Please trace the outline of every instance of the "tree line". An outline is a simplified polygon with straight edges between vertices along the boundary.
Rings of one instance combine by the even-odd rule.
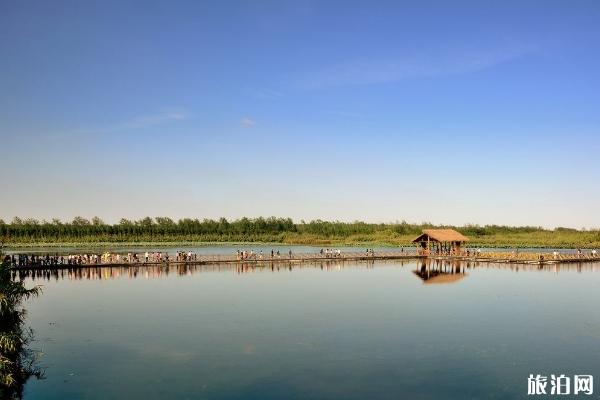
[[[290,218],[243,218],[230,221],[225,218],[215,219],[201,219],[184,218],[176,221],[168,217],[147,217],[137,220],[123,218],[116,224],[105,223],[99,216],[89,219],[78,216],[68,223],[55,218],[50,221],[15,217],[9,224],[0,219],[0,239],[4,242],[32,242],[107,241],[178,240],[196,240],[219,241],[237,240],[280,241],[285,235],[308,236],[322,238],[346,238],[352,236],[384,234],[388,236],[401,236],[418,235],[425,228],[451,228],[471,237],[481,237],[499,235],[551,232],[540,227],[525,226],[517,227],[494,225],[437,226],[429,223],[414,224],[405,222],[385,223],[348,222],[316,220],[296,223]],[[576,233],[580,231],[566,228],[556,228],[553,232]]]

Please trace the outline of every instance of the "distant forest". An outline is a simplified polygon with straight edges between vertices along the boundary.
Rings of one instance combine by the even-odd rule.
[[[67,223],[56,219],[45,221],[16,217],[9,224],[0,219],[0,241],[7,245],[95,244],[110,243],[157,243],[226,242],[261,242],[266,243],[355,245],[366,244],[409,245],[412,239],[427,228],[453,228],[469,237],[474,245],[481,245],[505,247],[517,246],[538,247],[600,247],[600,230],[578,230],[567,228],[546,229],[532,226],[516,227],[492,225],[438,226],[429,223],[413,224],[405,222],[380,224],[360,222],[315,221],[295,223],[291,218],[243,218],[232,221],[222,218],[218,220],[185,218],[175,221],[167,217],[145,218],[138,220],[121,219],[117,224],[108,224],[97,217],[90,219],[78,217]]]

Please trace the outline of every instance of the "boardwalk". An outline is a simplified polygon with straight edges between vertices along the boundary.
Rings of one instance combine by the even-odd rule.
[[[168,261],[155,262],[135,261],[124,261],[69,263],[63,260],[56,263],[46,263],[42,256],[35,264],[19,265],[13,265],[14,269],[23,270],[30,269],[95,268],[99,267],[140,266],[195,265],[234,264],[251,264],[258,265],[267,264],[292,263],[296,264],[329,261],[348,262],[352,261],[399,260],[414,260],[425,259],[445,261],[487,262],[517,264],[550,265],[569,263],[600,262],[600,256],[588,254],[572,254],[489,252],[458,256],[446,255],[423,255],[413,251],[405,251],[391,250],[371,253],[363,252],[343,252],[339,254],[303,253],[292,253],[292,255],[262,255],[254,254],[250,257],[242,259],[235,254],[208,255],[204,254],[195,255],[192,260],[172,259]]]
[[[600,262],[600,256],[593,256],[589,254],[559,254],[555,255],[551,253],[526,253],[514,254],[507,252],[496,252],[492,253],[482,253],[472,257],[462,256],[432,256],[426,257],[437,260],[462,260],[467,261],[490,262],[500,263],[548,265],[567,263],[596,262]]]

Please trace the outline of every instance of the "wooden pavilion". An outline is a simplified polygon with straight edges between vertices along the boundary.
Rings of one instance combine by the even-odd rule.
[[[418,246],[418,252],[421,254],[428,255],[432,253],[437,254],[460,255],[463,244],[469,240],[468,238],[455,230],[451,229],[425,229],[422,234],[412,241]]]

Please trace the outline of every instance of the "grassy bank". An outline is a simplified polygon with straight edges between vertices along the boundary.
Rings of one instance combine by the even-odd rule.
[[[415,234],[398,234],[392,231],[383,231],[367,234],[339,235],[321,235],[292,232],[275,235],[227,235],[223,236],[209,235],[187,235],[125,236],[92,235],[76,237],[64,236],[59,237],[23,238],[16,240],[5,240],[4,246],[9,247],[105,247],[128,246],[168,246],[246,244],[252,243],[327,246],[412,246],[411,241],[415,238]],[[530,247],[553,248],[600,248],[600,233],[596,231],[579,232],[569,232],[540,231],[534,232],[500,233],[485,235],[467,235],[471,239],[469,246],[509,248],[517,247],[522,248]]]

